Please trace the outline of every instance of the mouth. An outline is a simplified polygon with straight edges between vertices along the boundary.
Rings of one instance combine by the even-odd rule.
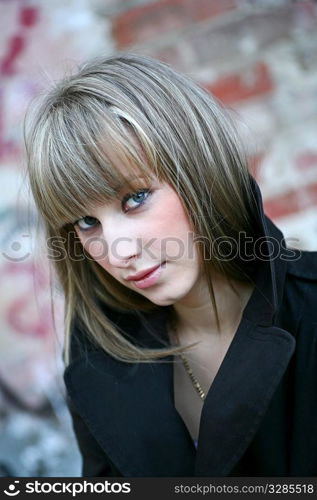
[[[127,281],[137,281],[144,278],[160,267],[161,264],[160,264],[146,270],[142,271],[139,272],[134,275],[131,275],[126,278]]]
[[[141,289],[149,287],[155,284],[158,280],[166,266],[166,261],[164,261],[164,262],[157,266],[151,269],[145,274],[144,275],[144,272],[142,277],[138,279],[134,279],[130,280],[136,287]],[[134,275],[137,276],[139,275]]]

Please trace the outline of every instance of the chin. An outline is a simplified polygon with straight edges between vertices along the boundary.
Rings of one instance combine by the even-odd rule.
[[[159,306],[168,306],[173,305],[180,301],[181,299],[187,295],[188,291],[187,288],[186,290],[178,293],[163,296],[163,294],[160,296],[152,296],[154,297],[147,296],[148,299],[153,303]]]
[[[167,306],[172,305],[178,301],[176,300],[160,298],[149,298],[150,301],[156,305],[161,306]]]

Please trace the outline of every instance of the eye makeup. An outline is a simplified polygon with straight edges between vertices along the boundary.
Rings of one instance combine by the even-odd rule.
[[[121,201],[121,208],[124,213],[128,213],[137,209],[146,203],[153,191],[145,187],[145,189],[139,189],[134,192],[125,194]],[[72,223],[77,226],[79,230],[83,232],[88,231],[96,227],[99,223],[98,219],[94,217],[90,216],[85,216],[81,218]],[[82,227],[82,222],[89,225],[89,227]]]

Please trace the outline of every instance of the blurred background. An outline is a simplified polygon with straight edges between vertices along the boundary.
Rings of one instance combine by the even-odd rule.
[[[120,50],[130,50],[155,57],[190,75],[232,109],[247,147],[252,167],[263,194],[266,212],[282,230],[291,247],[317,249],[317,3],[312,0],[23,0],[0,0],[0,208],[0,283],[0,476],[80,476],[80,458],[65,405],[62,372],[63,299],[57,289],[54,293],[54,318],[52,312],[49,288],[50,272],[35,234],[37,219],[27,188],[23,144],[23,117],[33,98],[80,62],[94,55],[110,55]]]

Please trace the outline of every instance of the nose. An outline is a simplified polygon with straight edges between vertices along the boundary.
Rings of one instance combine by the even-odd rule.
[[[121,220],[111,220],[108,217],[107,220],[101,221],[103,236],[107,246],[107,256],[109,264],[114,267],[125,268],[129,266],[138,256],[141,250],[140,245],[140,240],[135,237],[135,229],[131,223],[127,224]]]
[[[137,240],[127,236],[122,236],[113,240],[108,247],[108,260],[110,265],[114,267],[125,268],[129,266],[137,257],[139,253],[139,249],[137,247]]]

